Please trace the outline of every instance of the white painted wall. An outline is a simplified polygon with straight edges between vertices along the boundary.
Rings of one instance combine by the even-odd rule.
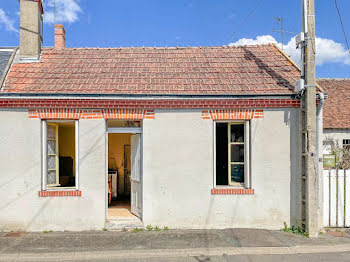
[[[81,197],[38,197],[38,192],[41,188],[41,121],[37,119],[29,119],[27,111],[12,111],[0,110],[0,190],[0,231],[15,231],[20,230],[31,231],[54,230],[78,230],[103,229],[105,221],[105,199],[106,193],[105,178],[106,174],[105,147],[105,120],[79,120],[79,152]]]
[[[214,170],[213,121],[201,119],[201,111],[175,111],[157,110],[155,120],[144,120],[143,127],[143,148],[144,152],[143,167],[143,221],[145,225],[149,224],[177,228],[214,228],[237,227],[251,227],[275,229],[282,228],[283,222],[294,223],[299,211],[298,204],[298,193],[299,157],[298,153],[299,147],[299,125],[298,109],[287,109],[283,110],[265,110],[264,119],[251,121],[251,164],[252,186],[255,190],[255,195],[211,195],[210,191],[213,187],[213,176]]]
[[[201,110],[156,110],[156,119],[143,121],[143,221],[145,225],[149,224],[174,228],[204,228],[249,227],[280,229],[284,221],[293,224],[299,212],[298,178],[299,174],[299,126],[298,109],[280,110],[265,110],[263,119],[251,121],[251,162],[252,186],[255,190],[255,195],[211,195],[209,191],[213,188],[214,172],[213,121],[201,119]],[[19,230],[33,231],[52,230],[78,230],[103,229],[106,216],[106,132],[104,120],[79,120],[79,166],[81,197],[38,197],[38,192],[41,188],[41,124],[39,119],[29,119],[27,111],[13,111],[0,110],[0,200],[0,231]]]
[[[323,141],[325,141],[329,139],[331,139],[334,141],[338,142],[339,146],[342,146],[343,140],[344,139],[350,139],[350,129],[323,129]]]

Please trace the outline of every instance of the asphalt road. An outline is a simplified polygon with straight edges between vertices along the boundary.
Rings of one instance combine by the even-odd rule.
[[[232,255],[212,256],[191,256],[169,257],[166,258],[162,257],[131,258],[126,257],[115,259],[112,255],[112,258],[108,258],[108,251],[103,258],[99,259],[94,256],[90,259],[86,257],[82,259],[70,259],[64,258],[53,261],[66,261],[64,262],[73,261],[92,261],[105,262],[109,261],[124,262],[178,262],[222,262],[220,261],[227,262],[334,262],[350,262],[350,252],[332,253],[324,253],[302,254],[297,254],[287,255],[283,254],[277,255]],[[16,258],[3,260],[0,255],[0,261],[40,261],[36,260],[41,256],[38,254],[38,258],[36,258],[17,259]]]

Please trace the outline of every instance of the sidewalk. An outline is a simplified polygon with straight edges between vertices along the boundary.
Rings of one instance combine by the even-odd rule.
[[[109,258],[135,257],[133,258],[147,257],[172,256],[176,257],[183,256],[213,255],[218,256],[225,254],[294,254],[340,252],[350,252],[350,231],[342,237],[334,237],[325,233],[316,239],[310,239],[300,236],[280,231],[259,230],[253,229],[224,229],[222,230],[171,230],[167,231],[119,232],[114,231],[70,232],[32,233],[23,233],[8,237],[6,233],[0,233],[0,261],[8,260],[25,261],[37,260],[44,261],[52,261],[67,258],[78,258],[84,260],[95,257],[100,257],[107,253]]]

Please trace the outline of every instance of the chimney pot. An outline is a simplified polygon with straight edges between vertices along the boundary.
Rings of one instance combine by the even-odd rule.
[[[64,49],[65,47],[65,42],[66,38],[65,34],[66,34],[65,30],[62,24],[56,24],[55,27],[55,49]]]

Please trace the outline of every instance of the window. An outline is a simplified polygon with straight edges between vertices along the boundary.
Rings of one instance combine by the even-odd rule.
[[[343,161],[346,166],[347,169],[350,164],[350,139],[344,139],[343,142]]]
[[[222,186],[228,185],[235,186],[242,186],[249,187],[249,179],[248,175],[249,171],[249,121],[244,122],[233,122],[227,123],[217,122],[215,125],[215,130],[216,136],[215,140],[216,144],[216,186]]]
[[[78,175],[77,152],[78,152],[76,144],[77,130],[77,125],[76,121],[61,121],[59,122],[43,121],[43,190],[54,188],[77,188]]]

